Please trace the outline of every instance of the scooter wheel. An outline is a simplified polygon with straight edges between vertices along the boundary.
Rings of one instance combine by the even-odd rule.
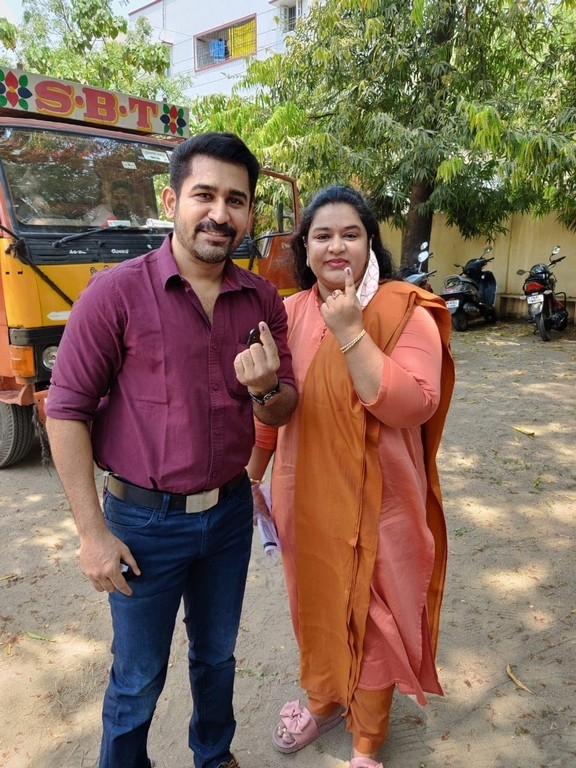
[[[539,313],[541,314],[536,315],[536,325],[543,341],[551,341],[551,336],[548,329],[548,325],[545,317],[543,313]]]
[[[454,331],[458,332],[462,332],[467,330],[468,326],[468,318],[466,314],[462,312],[457,312],[452,315],[452,327]]]
[[[488,324],[492,324],[496,322],[498,318],[497,319],[497,314],[495,309],[492,306],[488,311],[486,315],[486,321]]]

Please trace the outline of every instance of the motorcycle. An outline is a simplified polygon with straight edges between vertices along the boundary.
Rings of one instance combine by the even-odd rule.
[[[445,278],[441,295],[452,316],[452,325],[455,331],[464,331],[468,328],[469,320],[481,317],[488,323],[494,323],[497,318],[495,307],[496,291],[496,280],[492,272],[483,268],[495,257],[485,258],[492,250],[492,246],[487,246],[484,250],[481,257],[468,260],[464,266],[457,263],[453,265],[461,269],[461,275],[449,275]]]
[[[433,292],[429,279],[432,275],[436,274],[437,270],[433,270],[427,271],[423,269],[424,263],[433,256],[428,250],[428,241],[421,244],[419,254],[418,252],[416,263],[410,266],[401,267],[397,275],[404,280],[431,292]]]
[[[518,275],[528,275],[524,281],[523,290],[528,307],[529,319],[535,326],[534,333],[539,332],[542,339],[547,342],[551,339],[550,330],[562,331],[566,328],[569,318],[566,306],[566,292],[556,292],[556,278],[550,269],[566,257],[553,258],[560,252],[560,246],[555,246],[550,255],[548,264],[540,263],[534,264],[529,271],[521,269],[517,270]]]

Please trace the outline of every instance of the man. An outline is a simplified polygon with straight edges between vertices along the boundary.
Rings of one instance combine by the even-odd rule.
[[[132,212],[132,207],[133,189],[129,182],[118,180],[112,183],[111,188],[111,198],[112,212],[115,217],[120,220],[125,219],[130,219]]]
[[[87,217],[90,219],[90,224],[101,226],[112,220],[129,222],[133,224],[137,224],[133,209],[133,204],[134,192],[132,186],[129,182],[122,180],[116,180],[111,183],[110,206],[103,204],[96,206]]]
[[[53,457],[75,518],[80,538],[80,567],[98,591],[108,591],[113,625],[113,663],[104,702],[100,768],[150,768],[146,739],[154,709],[164,684],[175,620],[182,597],[189,645],[189,674],[194,707],[188,734],[196,768],[237,768],[230,747],[235,728],[232,700],[235,662],[234,654],[251,546],[252,526],[251,485],[244,468],[253,444],[253,414],[269,425],[285,424],[298,402],[287,344],[285,311],[275,288],[263,279],[236,266],[230,257],[249,226],[259,168],[258,161],[237,136],[210,132],[181,143],[172,153],[169,187],[163,190],[163,203],[175,229],[158,250],[96,274],[73,308],[59,351],[47,402],[48,428]],[[94,480],[93,459],[107,474],[103,517]],[[253,328],[259,329],[262,343],[245,344]],[[130,568],[135,577],[127,583],[120,568]],[[169,754],[162,765],[171,766]]]
[[[28,169],[14,186],[16,194],[15,205],[17,218],[24,223],[42,224],[51,212],[50,206],[45,197],[38,191],[40,186],[38,176]]]

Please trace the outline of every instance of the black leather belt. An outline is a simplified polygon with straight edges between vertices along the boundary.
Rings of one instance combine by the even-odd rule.
[[[227,497],[242,481],[246,476],[245,469],[219,488],[199,492],[188,496],[180,494],[169,493],[169,500],[168,509],[185,511],[189,513],[202,512],[212,507]],[[160,509],[164,505],[165,492],[143,488],[128,482],[112,474],[106,474],[105,479],[105,488],[119,499],[140,506]]]

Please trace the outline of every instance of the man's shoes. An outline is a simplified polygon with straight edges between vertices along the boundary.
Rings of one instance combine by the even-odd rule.
[[[222,762],[216,767],[219,768],[240,768],[239,764],[234,756],[233,755],[231,760],[227,762]]]
[[[216,768],[240,768],[239,764],[233,755],[231,760],[227,762],[221,762]],[[150,759],[150,768],[155,768],[155,762]]]

